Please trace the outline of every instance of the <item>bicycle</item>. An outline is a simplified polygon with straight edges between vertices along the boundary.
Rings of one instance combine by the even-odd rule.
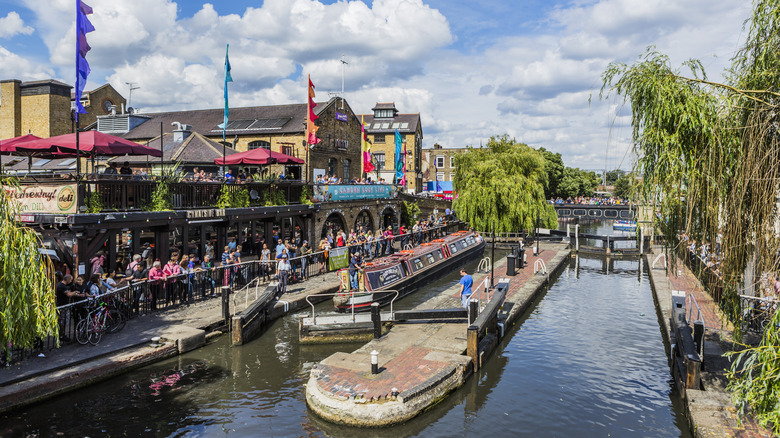
[[[97,346],[102,338],[103,333],[115,333],[123,329],[126,323],[126,319],[123,313],[118,310],[115,306],[110,306],[104,302],[100,302],[96,307],[87,314],[86,318],[79,321],[76,327],[76,339],[80,344],[85,345],[89,343]]]

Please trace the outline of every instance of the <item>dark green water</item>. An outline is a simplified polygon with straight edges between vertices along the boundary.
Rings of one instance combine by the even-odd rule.
[[[645,265],[636,260],[571,259],[532,309],[510,333],[480,372],[437,406],[405,424],[387,429],[361,430],[328,424],[307,411],[304,399],[304,387],[311,365],[337,351],[353,351],[358,345],[302,346],[297,343],[297,322],[293,315],[277,321],[259,338],[243,347],[231,348],[226,337],[198,350],[7,415],[0,420],[0,435],[5,436],[248,436],[420,436],[429,437],[478,436],[490,433],[499,436],[553,436],[644,437],[687,436],[686,422],[672,387]],[[455,273],[404,301],[400,307],[412,307],[429,296],[456,283]]]

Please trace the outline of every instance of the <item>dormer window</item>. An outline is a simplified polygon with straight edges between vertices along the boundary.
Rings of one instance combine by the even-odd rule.
[[[376,109],[374,112],[374,118],[392,118],[394,117],[394,113],[393,109]]]

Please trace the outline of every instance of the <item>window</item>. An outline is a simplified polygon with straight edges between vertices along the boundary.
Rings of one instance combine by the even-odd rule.
[[[449,181],[454,181],[455,175],[455,173],[453,172],[449,174]]]
[[[347,150],[348,148],[348,140],[342,140],[338,139],[335,141],[336,147],[337,149],[342,150]]]
[[[455,158],[454,156],[450,156],[450,166],[451,168],[455,168]]]
[[[350,176],[350,160],[348,159],[344,159],[343,164],[343,179],[345,183],[349,180]]]
[[[435,167],[439,168],[443,168],[444,166],[445,161],[445,157],[440,155],[437,155],[435,158]]]
[[[283,154],[292,156],[293,154],[293,150],[292,146],[286,145],[288,146],[283,146],[282,145],[281,150]]]
[[[438,181],[444,181],[445,175],[445,173],[443,172],[437,172],[436,176]]]
[[[427,257],[428,263],[429,265],[435,263],[435,259],[433,254],[430,253],[426,255]]]
[[[66,159],[61,161],[59,164],[59,166],[69,166],[75,163],[77,159],[73,158],[69,158],[71,159]]]
[[[328,176],[332,175],[336,175],[336,171],[337,161],[335,158],[330,158],[328,164]]]
[[[403,123],[401,123],[401,127],[399,128],[406,130],[404,129],[408,129],[409,125],[409,123],[405,122]]]
[[[374,143],[385,143],[386,140],[385,139],[386,136],[383,134],[375,134],[374,137]]]
[[[417,258],[413,260],[413,261],[415,268],[415,270],[419,270],[423,268],[424,266],[421,259],[419,258]]]
[[[454,253],[458,252],[458,246],[457,248],[456,244],[452,243],[453,244],[449,244],[450,249],[452,254],[456,254]]]
[[[256,149],[261,148],[269,150],[271,149],[271,145],[270,142],[266,141],[253,141],[248,144],[248,150],[252,150]]]
[[[391,118],[394,116],[393,111],[392,109],[383,109],[379,110],[375,110],[374,115],[375,118]]]
[[[374,159],[376,162],[376,166],[377,170],[384,170],[385,166],[385,153],[374,153],[373,155]]]
[[[45,165],[51,161],[51,159],[38,159],[34,164],[33,162],[32,167],[41,167]]]
[[[390,127],[390,123],[388,122],[384,123],[381,124],[381,129],[389,129]]]
[[[399,129],[401,124],[398,122],[396,122],[392,124],[392,129]]]

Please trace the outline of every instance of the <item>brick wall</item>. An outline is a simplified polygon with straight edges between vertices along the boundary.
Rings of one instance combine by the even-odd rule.
[[[21,126],[21,121],[22,117],[21,110],[21,96],[20,85],[22,83],[18,80],[5,80],[0,82],[0,139],[5,139],[15,137],[22,135]]]

